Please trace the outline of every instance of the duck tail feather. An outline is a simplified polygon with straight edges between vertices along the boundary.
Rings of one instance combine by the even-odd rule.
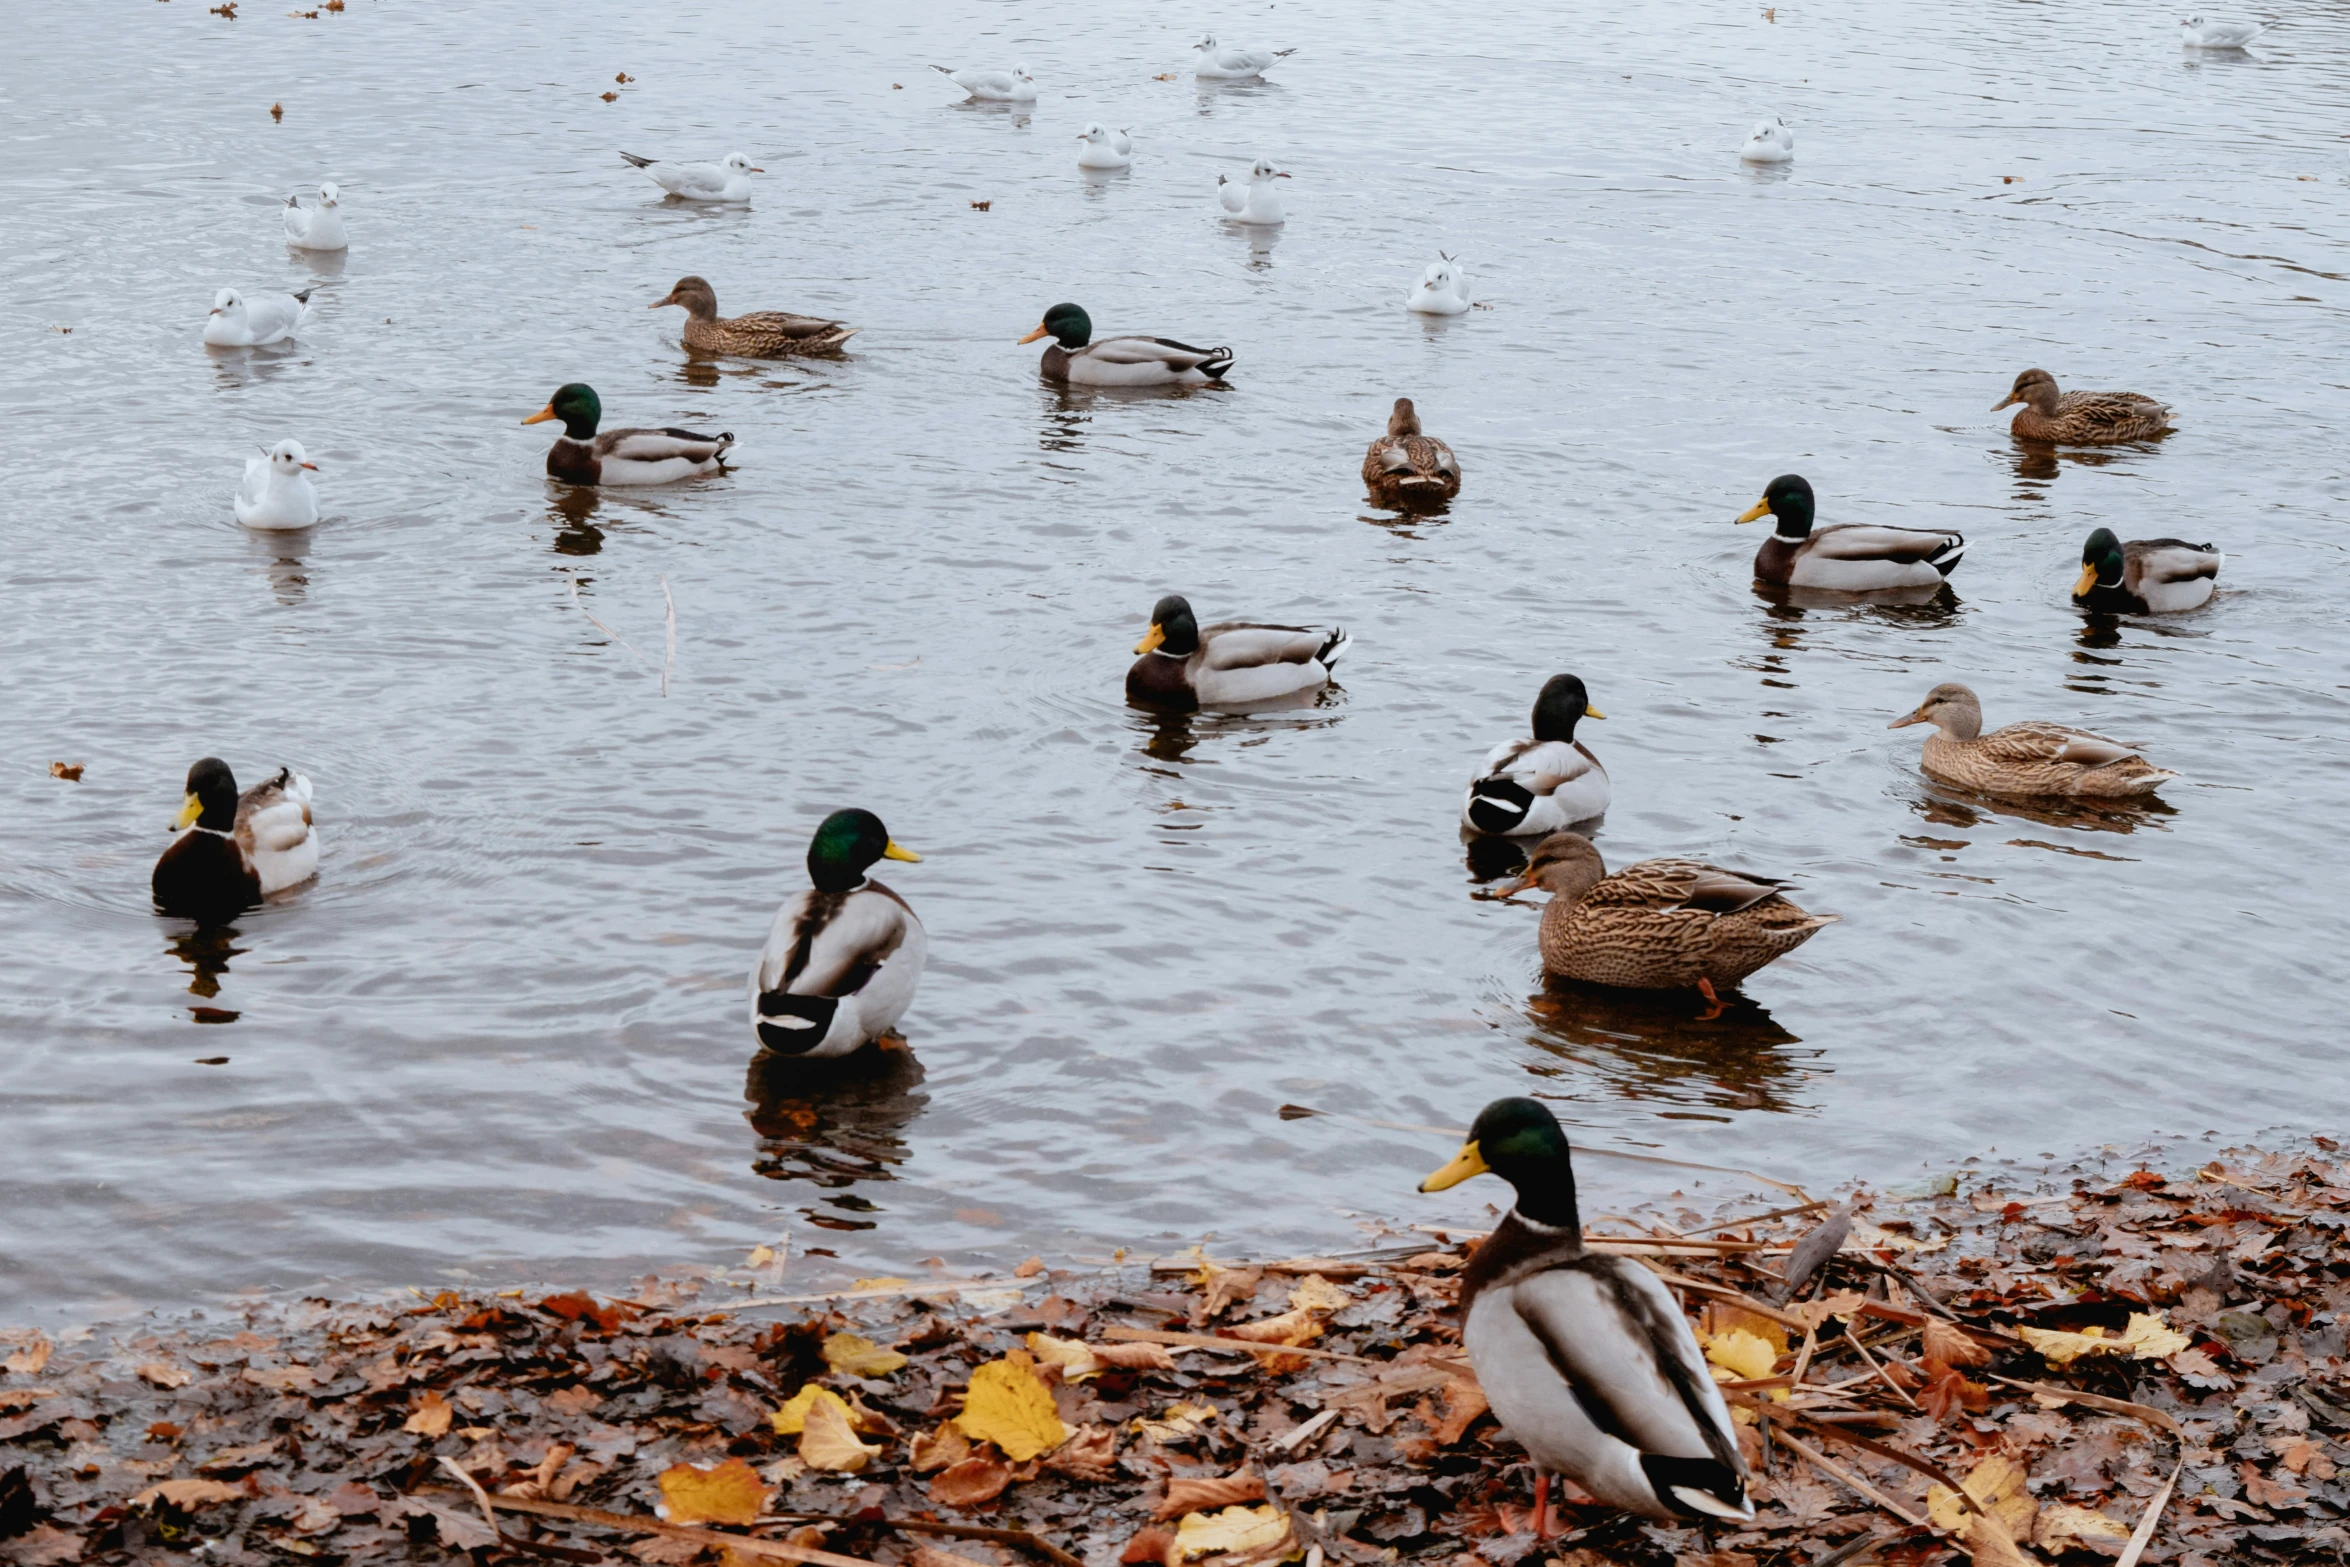
[[[1316,658],[1327,668],[1333,667],[1350,643],[1351,639],[1343,627],[1334,628],[1330,636],[1317,651]]]

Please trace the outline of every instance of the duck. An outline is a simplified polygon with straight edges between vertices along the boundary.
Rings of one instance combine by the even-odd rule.
[[[1756,164],[1777,164],[1791,161],[1794,154],[1794,138],[1792,132],[1777,115],[1757,123],[1742,146],[1740,154],[1741,161]]]
[[[1786,474],[1769,481],[1762,499],[1734,520],[1742,525],[1772,515],[1776,528],[1756,552],[1753,569],[1755,580],[1769,585],[1857,592],[1938,586],[1958,564],[1967,544],[1962,534],[1944,530],[1923,530],[1878,525],[1840,524],[1814,529],[1815,499],[1811,485],[1799,475]]]
[[[319,513],[316,492],[306,473],[317,471],[300,442],[289,438],[266,450],[263,456],[247,459],[234,507],[238,522],[248,528],[263,531],[288,531],[309,528],[317,522]]]
[[[901,896],[866,873],[880,859],[919,864],[921,857],[896,843],[874,812],[853,808],[833,812],[817,827],[805,857],[811,885],[780,907],[749,981],[750,1022],[759,1045],[778,1055],[814,1059],[842,1057],[891,1032],[910,1006],[927,958],[926,928]]]
[[[1456,456],[1445,442],[1424,434],[1411,398],[1397,397],[1384,434],[1370,442],[1362,467],[1363,480],[1376,504],[1397,510],[1443,503],[1458,495],[1462,476]]]
[[[263,293],[248,297],[229,287],[219,290],[203,331],[203,341],[209,346],[232,347],[262,346],[289,339],[311,319],[310,288],[296,293]]]
[[[1245,186],[1231,182],[1225,175],[1219,173],[1217,194],[1220,212],[1229,220],[1252,226],[1275,226],[1285,223],[1285,209],[1281,195],[1273,180],[1291,178],[1288,173],[1276,170],[1268,161],[1260,158],[1251,168],[1249,181]]]
[[[2181,22],[2183,48],[2213,50],[2241,50],[2269,30],[2270,24],[2238,21],[2208,21],[2199,15]]]
[[[331,181],[318,186],[319,204],[314,208],[304,209],[295,196],[287,196],[283,220],[288,242],[298,248],[323,252],[348,250],[348,236],[339,205],[339,187]]]
[[[2082,553],[2082,570],[2071,592],[2074,603],[2095,612],[2143,614],[2181,612],[2199,607],[2211,599],[2224,555],[2209,543],[2195,544],[2172,538],[2120,542],[2110,529],[2099,527],[2089,536]]]
[[[754,357],[775,357],[835,353],[859,330],[839,321],[778,311],[763,311],[730,318],[719,318],[712,285],[697,275],[681,277],[667,295],[647,308],[682,307],[688,316],[682,335],[685,347],[707,353]]]
[[[1241,80],[1261,77],[1262,73],[1280,60],[1296,52],[1294,48],[1271,51],[1220,46],[1212,35],[1195,45],[1195,76],[1200,79],[1223,80]]]
[[[1889,729],[1931,722],[1937,731],[1925,740],[1921,765],[1928,776],[1954,786],[1993,796],[2039,797],[2126,798],[2150,793],[2180,774],[2154,766],[2139,751],[2093,733],[2043,721],[2024,721],[1982,735],[1982,712],[1976,693],[1961,683],[1938,684],[1914,711],[1889,723]]]
[[[1416,313],[1445,316],[1461,314],[1471,308],[1464,274],[1458,263],[1448,255],[1440,253],[1437,259],[1429,264],[1407,298],[1407,309]]]
[[[1458,1307],[1463,1345],[1499,1422],[1523,1447],[1538,1469],[1535,1532],[1550,1536],[1549,1477],[1556,1472],[1607,1504],[1671,1522],[1752,1520],[1755,1513],[1735,1426],[1682,1310],[1656,1274],[1634,1257],[1589,1253],[1583,1243],[1569,1141],[1551,1109],[1532,1098],[1506,1097],[1483,1107],[1458,1155],[1419,1184],[1421,1193],[1441,1192],[1479,1175],[1495,1175],[1514,1187],[1515,1201],[1460,1273]]]
[[[1148,632],[1134,649],[1138,657],[1126,676],[1126,696],[1131,703],[1160,710],[1184,712],[1249,705],[1313,691],[1330,684],[1333,666],[1350,641],[1345,631],[1228,621],[1201,628],[1184,596],[1169,594],[1153,605]]]
[[[1462,813],[1463,824],[1476,832],[1498,836],[1549,834],[1603,815],[1611,799],[1608,775],[1593,753],[1575,738],[1576,727],[1583,718],[1604,719],[1606,715],[1591,705],[1584,681],[1572,674],[1558,674],[1545,681],[1533,706],[1530,737],[1502,742],[1491,751],[1468,790]]]
[[[1520,879],[1494,893],[1503,900],[1534,886],[1551,893],[1539,927],[1539,944],[1545,971],[1569,979],[1629,989],[1695,989],[1718,1008],[1717,987],[1730,987],[1799,946],[1841,916],[1810,914],[1783,895],[1789,883],[1680,857],[1640,861],[1610,875],[1596,847],[1578,832],[1554,832],[1535,846]]]
[[[965,91],[972,100],[1008,102],[1033,102],[1038,97],[1035,82],[1024,65],[1015,65],[1009,69],[969,68],[958,70],[934,64],[930,68],[939,72]]]
[[[734,438],[729,431],[712,436],[675,428],[630,428],[597,433],[602,411],[597,393],[584,383],[569,383],[557,389],[546,406],[521,422],[526,425],[560,419],[566,431],[549,450],[546,465],[548,476],[561,482],[584,485],[644,485],[664,483],[721,470]]]
[[[642,157],[622,151],[620,155],[629,165],[643,170],[664,190],[683,199],[708,202],[747,203],[751,197],[750,175],[766,172],[739,152],[730,154],[721,162],[674,162]]]
[[[173,824],[177,835],[155,865],[151,880],[152,897],[160,913],[210,923],[225,922],[269,895],[309,880],[318,871],[319,845],[311,814],[312,786],[308,778],[283,765],[265,781],[240,794],[230,767],[216,756],[194,762],[186,777],[184,803]]]
[[[1079,305],[1065,302],[1050,306],[1038,327],[1017,341],[1024,345],[1048,336],[1056,340],[1043,351],[1039,373],[1048,379],[1081,385],[1126,387],[1193,386],[1221,383],[1234,358],[1230,347],[1199,348],[1171,339],[1137,335],[1116,336],[1094,343],[1090,318]]]
[[[1079,155],[1078,163],[1081,168],[1104,170],[1122,170],[1131,167],[1132,140],[1130,135],[1124,128],[1113,132],[1097,122],[1090,122],[1077,138],[1086,145]]]
[[[2044,369],[2033,368],[2018,374],[2009,395],[1991,408],[1994,413],[2016,404],[2025,405],[2011,421],[2010,432],[2017,439],[2054,444],[2106,445],[2148,440],[2170,429],[2169,406],[2135,392],[2059,392],[2055,379]]]

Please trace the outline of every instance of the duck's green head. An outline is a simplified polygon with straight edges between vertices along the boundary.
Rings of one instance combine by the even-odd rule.
[[[594,390],[584,383],[569,383],[559,388],[542,410],[524,420],[524,425],[558,419],[562,421],[570,438],[584,441],[594,438],[601,416],[600,400]]]
[[[238,797],[237,787],[230,768],[222,759],[207,756],[192,765],[186,777],[183,805],[173,824],[175,830],[197,825],[213,831],[228,832],[234,829]]]
[[[1590,704],[1586,687],[1579,677],[1570,674],[1552,676],[1541,689],[1532,713],[1532,737],[1538,741],[1572,741],[1577,723],[1584,717],[1604,720],[1605,715]]]
[[[852,890],[864,881],[867,869],[881,858],[918,863],[920,856],[894,843],[877,815],[862,809],[852,808],[834,812],[821,823],[809,845],[807,864],[811,880],[819,891],[838,894]]]
[[[1460,1153],[1444,1167],[1427,1177],[1418,1188],[1423,1192],[1442,1191],[1480,1174],[1491,1173],[1509,1182],[1518,1192],[1517,1211],[1522,1218],[1553,1226],[1578,1226],[1569,1143],[1553,1112],[1532,1098],[1512,1097],[1494,1100],[1479,1114]]]
[[[2096,587],[2117,588],[2123,584],[2124,556],[2120,541],[2109,528],[2100,527],[2089,536],[2082,554],[2082,570],[2073,590],[2074,598],[2086,597]]]
[[[1090,341],[1092,325],[1086,312],[1076,304],[1063,302],[1049,307],[1040,326],[1018,341],[1025,345],[1046,336],[1054,337],[1062,348],[1072,350],[1085,347]]]
[[[1775,532],[1784,538],[1807,538],[1814,522],[1814,495],[1811,487],[1802,476],[1787,474],[1773,479],[1766,487],[1762,500],[1735,519],[1739,524],[1748,523],[1767,515],[1776,518]]]
[[[1199,648],[1199,630],[1191,607],[1183,596],[1170,594],[1159,600],[1152,610],[1150,629],[1134,650],[1138,655],[1155,651],[1172,656],[1187,657]]]

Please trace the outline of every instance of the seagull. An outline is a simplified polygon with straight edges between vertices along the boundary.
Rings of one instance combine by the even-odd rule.
[[[268,293],[246,298],[231,288],[219,290],[202,335],[207,345],[227,347],[261,346],[290,338],[310,319],[309,289],[293,294]]]
[[[306,473],[317,471],[300,442],[288,438],[267,451],[264,456],[246,459],[243,477],[234,501],[236,519],[247,528],[265,531],[300,530],[318,522],[317,495]]]
[[[1024,65],[1015,65],[1008,70],[971,68],[958,71],[933,64],[934,69],[962,88],[975,100],[1013,102],[1033,102],[1037,97],[1035,83]]]
[[[1471,307],[1464,275],[1456,260],[1440,252],[1439,258],[1428,266],[1408,297],[1407,309],[1418,313],[1449,316],[1466,312]]]
[[[1107,170],[1122,170],[1130,167],[1132,142],[1129,133],[1123,129],[1112,132],[1096,122],[1087,125],[1077,139],[1087,144],[1077,160],[1081,168]]]
[[[645,170],[652,179],[670,193],[686,200],[721,202],[749,202],[751,190],[748,174],[765,173],[739,152],[731,154],[721,163],[678,163],[640,157],[623,151],[620,155],[630,165]]]
[[[339,188],[329,181],[318,186],[319,205],[311,209],[303,209],[295,196],[287,197],[283,219],[288,242],[298,248],[319,251],[342,251],[348,248],[347,232],[339,207]]]
[[[1226,176],[1219,174],[1217,193],[1220,209],[1226,218],[1246,224],[1271,226],[1285,223],[1283,200],[1273,180],[1291,177],[1287,172],[1276,171],[1268,161],[1260,159],[1253,165],[1247,186],[1231,183]]]
[[[1196,77],[1202,79],[1236,80],[1257,78],[1278,61],[1296,51],[1291,49],[1272,51],[1220,47],[1210,35],[1193,47],[1197,56]]]
[[[2183,47],[2218,50],[2241,49],[2266,32],[2270,24],[2238,21],[2208,21],[2197,15],[2181,23]]]
[[[1759,164],[1786,163],[1794,157],[1794,139],[1792,133],[1777,115],[1757,123],[1741,149],[1740,157],[1743,162]]]

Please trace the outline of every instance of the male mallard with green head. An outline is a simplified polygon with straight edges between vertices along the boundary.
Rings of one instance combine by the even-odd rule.
[[[285,767],[240,795],[228,764],[210,756],[192,765],[187,775],[183,805],[173,825],[179,833],[155,865],[150,885],[159,912],[211,924],[227,921],[267,896],[315,876],[320,852],[310,813],[312,789],[309,779]]]
[[[644,485],[664,483],[722,470],[724,456],[735,440],[730,431],[713,436],[680,429],[629,428],[598,433],[602,407],[595,391],[584,383],[568,383],[557,390],[545,408],[521,421],[526,425],[560,419],[566,430],[549,451],[546,466],[549,477],[562,482],[583,485]]]
[[[1930,722],[1937,730],[1923,743],[1922,770],[1939,781],[1986,794],[2025,797],[2064,796],[2111,798],[2147,794],[2180,774],[2153,766],[2137,750],[2092,733],[2049,722],[2024,720],[1983,736],[1981,708],[1977,696],[1965,685],[1949,682],[1935,687],[1913,712],[1888,724],[1889,729]]]
[[[2224,556],[2214,546],[2169,538],[2121,542],[2110,529],[2100,527],[2089,536],[2082,554],[2082,570],[2072,590],[2073,601],[2086,610],[2110,613],[2171,613],[2197,608],[2210,600]]]
[[[2018,404],[2024,405],[2011,422],[2010,432],[2016,439],[2053,444],[2088,445],[2119,444],[2150,439],[2170,429],[2170,408],[2157,400],[2132,392],[2060,392],[2049,372],[2036,368],[2019,373],[2008,396],[1993,406],[1993,413]]]
[[[1329,684],[1332,668],[1349,641],[1345,631],[1233,622],[1200,627],[1186,598],[1167,594],[1153,608],[1149,630],[1134,650],[1139,656],[1125,678],[1128,701],[1166,711],[1233,708],[1290,697]]]
[[[1814,529],[1815,501],[1811,486],[1800,475],[1786,474],[1771,480],[1759,502],[1734,520],[1742,525],[1768,515],[1775,519],[1774,533],[1760,546],[1754,561],[1754,577],[1764,584],[1854,592],[1937,586],[1956,567],[1966,547],[1963,536],[1954,532],[1842,523]]]
[[[890,1031],[909,1007],[926,960],[927,938],[923,924],[899,895],[866,874],[879,859],[918,862],[920,857],[896,844],[875,814],[859,808],[832,812],[817,829],[805,858],[812,885],[780,908],[749,983],[750,1020],[760,1045],[780,1055],[811,1058],[843,1057]]]
[[[1421,1192],[1441,1191],[1480,1174],[1497,1174],[1515,1189],[1515,1204],[1470,1258],[1458,1290],[1463,1342],[1495,1416],[1534,1461],[1541,1476],[1536,1529],[1548,1535],[1548,1475],[1561,1474],[1603,1502],[1668,1521],[1749,1520],[1755,1515],[1733,1423],[1686,1320],[1658,1276],[1634,1259],[1584,1251],[1568,1141],[1551,1110],[1532,1098],[1495,1100],[1479,1114],[1459,1155],[1420,1184]]]
[[[1234,359],[1231,349],[1222,347],[1202,349],[1170,339],[1130,334],[1092,342],[1092,324],[1085,310],[1071,302],[1051,306],[1038,327],[1018,341],[1023,345],[1048,336],[1056,339],[1041,356],[1040,373],[1047,379],[1089,386],[1134,387],[1219,384]]]
[[[1596,758],[1574,735],[1583,718],[1604,719],[1605,715],[1591,705],[1584,682],[1572,673],[1552,676],[1541,689],[1533,709],[1530,737],[1498,745],[1487,757],[1483,772],[1470,784],[1462,821],[1476,831],[1497,835],[1548,834],[1597,817],[1607,809],[1610,793],[1607,774]]]
[[[689,315],[681,336],[686,347],[705,353],[751,357],[778,357],[836,353],[858,330],[839,321],[779,311],[761,311],[730,318],[719,317],[712,285],[697,275],[680,278],[667,296],[647,308],[683,307]]]

